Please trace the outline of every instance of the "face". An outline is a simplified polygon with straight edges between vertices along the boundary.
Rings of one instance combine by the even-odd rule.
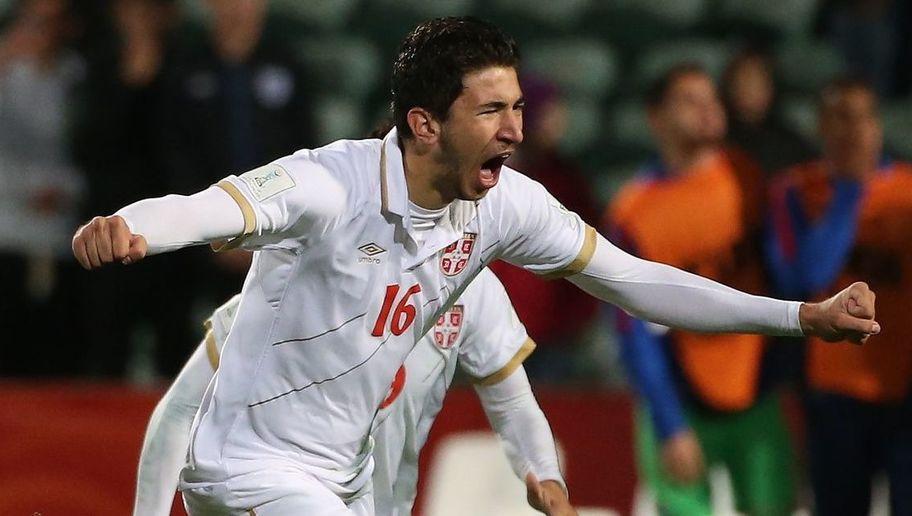
[[[882,150],[882,129],[877,111],[876,100],[872,93],[862,88],[851,88],[833,93],[824,99],[821,107],[820,120],[820,132],[827,157],[837,165],[849,167],[858,163],[876,163]]]
[[[661,140],[674,145],[692,147],[716,144],[724,137],[726,130],[726,120],[723,107],[714,84],[710,77],[701,73],[690,73],[677,78],[671,86],[663,103],[651,111],[650,118],[653,129]]]
[[[522,110],[524,103],[515,69],[504,67],[491,67],[466,74],[463,79],[463,91],[450,108],[447,120],[441,124],[440,138],[435,157],[446,171],[437,183],[437,188],[453,197],[465,200],[478,200],[497,184],[502,166],[522,140]]]
[[[53,54],[64,38],[67,22],[66,17],[67,3],[63,0],[33,0],[24,4],[17,21],[22,30],[29,31],[30,37],[31,51],[39,55]]]
[[[207,4],[217,22],[228,26],[259,26],[266,12],[267,4],[265,0],[208,0]]]
[[[113,4],[114,20],[117,24],[118,29],[127,34],[153,34],[164,28],[165,14],[165,8],[158,3],[150,0],[119,0]]]
[[[733,73],[730,85],[730,94],[733,107],[739,117],[750,122],[759,122],[765,118],[771,106],[773,97],[773,83],[767,67],[762,59],[747,59],[741,63]]]

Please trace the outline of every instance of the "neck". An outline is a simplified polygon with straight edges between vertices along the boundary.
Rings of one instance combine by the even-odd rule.
[[[684,173],[695,165],[714,156],[718,151],[718,146],[714,144],[710,144],[692,147],[681,145],[665,145],[661,152],[662,157],[666,167],[672,175],[678,175]]]
[[[441,179],[447,176],[446,165],[437,160],[428,149],[423,149],[409,140],[399,141],[403,151],[403,161],[409,200],[418,206],[427,209],[438,209],[446,206],[456,199],[456,195],[443,187]]]
[[[836,160],[829,158],[824,159],[827,168],[834,175],[838,177],[842,177],[864,182],[875,176],[879,168],[880,162],[879,157],[871,156],[872,157],[859,158],[852,160],[840,159],[842,160]]]

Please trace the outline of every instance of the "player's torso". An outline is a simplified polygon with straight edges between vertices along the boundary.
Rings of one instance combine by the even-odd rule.
[[[247,444],[251,437],[264,443],[267,447],[328,465],[351,463],[359,453],[394,376],[418,339],[432,326],[447,304],[453,301],[483,267],[481,250],[490,245],[483,218],[472,210],[463,213],[457,228],[449,220],[428,233],[420,250],[407,234],[405,221],[382,210],[382,196],[364,196],[359,212],[328,237],[297,250],[274,248],[257,252],[245,285],[241,309],[223,353],[219,375],[250,379],[229,392],[214,393],[243,412],[242,421],[228,443],[240,453],[261,453]],[[364,177],[376,180],[377,170],[367,170]]]
[[[357,409],[366,413],[376,410],[391,379],[417,340],[436,319],[441,309],[482,267],[475,248],[479,234],[467,232],[456,244],[459,252],[441,250],[425,256],[411,252],[397,241],[397,228],[378,217],[364,217],[341,238],[314,247],[287,265],[280,262],[287,257],[270,252],[260,252],[253,266],[265,272],[257,277],[264,290],[276,295],[267,301],[277,306],[273,330],[251,393],[250,407],[268,403],[277,396],[295,398],[289,403],[303,403],[309,398],[307,390],[314,389],[314,398],[331,400],[346,406],[347,413]],[[364,427],[351,430],[360,434],[366,431]],[[322,414],[311,423],[319,426]],[[346,438],[336,429],[335,438]]]

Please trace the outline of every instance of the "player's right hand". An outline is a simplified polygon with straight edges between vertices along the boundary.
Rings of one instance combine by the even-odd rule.
[[[539,481],[534,474],[530,472],[526,476],[525,481],[527,489],[527,500],[530,506],[539,511],[549,516],[578,516],[577,511],[573,508],[568,499],[567,493],[564,489],[558,482],[551,480]]]
[[[663,469],[673,482],[683,485],[693,484],[702,478],[705,468],[702,450],[696,436],[692,430],[684,430],[673,435],[664,441],[661,448],[661,458]]]
[[[143,236],[131,233],[126,223],[122,217],[115,215],[107,217],[97,216],[77,230],[73,238],[72,245],[74,256],[83,268],[90,270],[115,261],[128,264],[141,260],[147,253],[147,242]]]

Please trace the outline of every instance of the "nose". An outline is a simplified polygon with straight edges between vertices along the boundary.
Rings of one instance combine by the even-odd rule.
[[[498,132],[498,139],[503,142],[515,145],[521,143],[523,139],[522,124],[522,110],[510,110],[502,117],[501,126]]]

